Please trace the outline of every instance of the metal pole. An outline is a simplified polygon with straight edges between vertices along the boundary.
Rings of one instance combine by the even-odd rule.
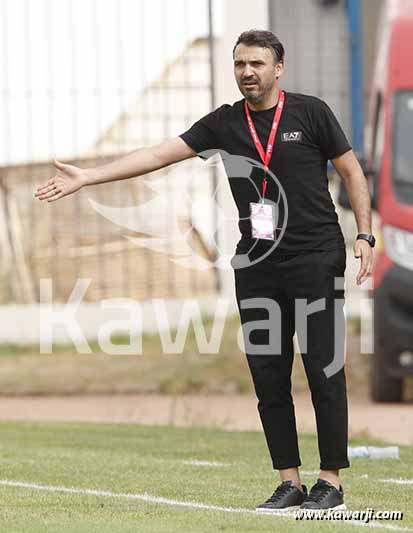
[[[363,101],[363,86],[362,63],[362,39],[361,16],[361,8],[359,0],[347,0],[347,6],[348,26],[350,47],[351,79],[351,107],[352,129],[352,142],[355,153],[360,157],[363,152],[363,130],[364,124]]]
[[[268,26],[270,31],[274,32],[275,30],[275,12],[274,0],[268,0],[267,6],[268,16]]]
[[[216,105],[215,84],[215,65],[214,42],[213,13],[213,0],[208,0],[208,22],[209,30],[208,35],[209,51],[210,83],[210,95],[211,109],[214,110]],[[213,190],[215,199],[219,198],[217,189],[218,183],[216,168],[212,167],[212,176]],[[218,269],[214,267],[215,274],[216,289],[219,293],[222,290],[220,274]],[[218,206],[216,200],[213,203],[213,225],[218,221]],[[216,225],[214,228],[215,242],[218,251],[219,249],[219,237],[218,228]]]

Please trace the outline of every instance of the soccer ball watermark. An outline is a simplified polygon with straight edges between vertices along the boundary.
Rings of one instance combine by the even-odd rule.
[[[274,251],[283,237],[287,226],[288,216],[288,205],[285,191],[276,176],[260,162],[248,157],[229,154],[222,150],[209,150],[198,154],[204,161],[195,171],[185,172],[175,167],[167,176],[157,180],[148,180],[143,182],[155,192],[156,196],[147,202],[130,207],[115,207],[104,205],[89,199],[92,206],[98,213],[120,227],[144,234],[149,237],[124,236],[137,245],[145,247],[153,251],[168,254],[171,261],[190,269],[205,270],[212,267],[220,269],[237,269],[251,266],[264,259]],[[228,237],[238,225],[250,228],[250,213],[245,211],[250,201],[262,201],[261,189],[264,173],[276,198],[265,198],[265,204],[270,205],[274,216],[274,240],[269,241],[264,250],[257,253],[259,239],[252,239],[249,249],[234,255],[234,245]],[[223,180],[218,180],[214,185],[212,175],[218,175],[222,164],[233,195],[237,203],[238,217],[231,217],[221,204]],[[201,253],[199,247],[192,246],[194,232],[201,237],[209,250],[208,257]],[[179,220],[188,221],[184,230]],[[254,251],[254,257],[249,256]]]

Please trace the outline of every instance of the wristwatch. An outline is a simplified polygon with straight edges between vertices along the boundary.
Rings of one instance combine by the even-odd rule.
[[[360,239],[365,240],[367,241],[372,248],[375,246],[376,240],[374,236],[370,234],[360,233],[359,235],[358,233],[356,240]]]

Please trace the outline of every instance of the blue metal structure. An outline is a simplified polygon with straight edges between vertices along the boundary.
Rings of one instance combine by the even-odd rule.
[[[352,140],[353,149],[357,156],[361,157],[363,153],[363,138],[364,120],[363,95],[362,42],[361,0],[347,0],[347,9],[349,36],[351,72],[351,96]]]

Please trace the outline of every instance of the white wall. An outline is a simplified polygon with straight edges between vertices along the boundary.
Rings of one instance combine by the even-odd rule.
[[[255,0],[252,2],[249,0],[225,0],[224,5],[224,31],[216,47],[216,94],[218,106],[224,103],[230,103],[243,98],[236,84],[233,71],[232,51],[239,34],[246,30],[253,29],[268,29],[268,12],[267,8],[268,0]]]

